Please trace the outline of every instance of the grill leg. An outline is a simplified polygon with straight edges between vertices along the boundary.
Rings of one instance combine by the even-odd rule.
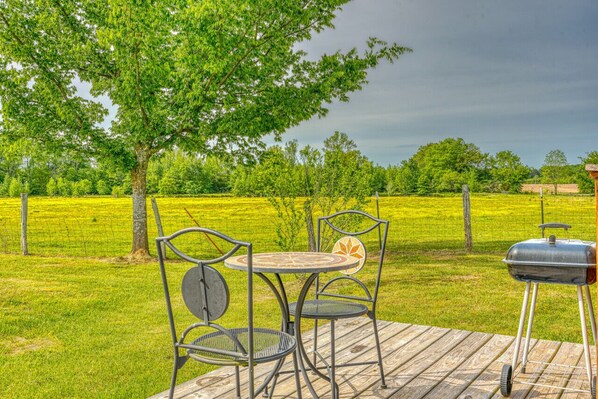
[[[592,372],[590,354],[590,349],[588,341],[587,327],[585,315],[585,311],[584,300],[581,286],[577,286],[578,302],[579,306],[580,316],[582,331],[582,335],[584,347],[584,355],[586,368],[586,372],[590,386],[592,385]]]
[[[596,344],[596,336],[597,334],[595,317],[593,305],[589,288],[588,284],[584,287],[585,289],[587,306],[590,319],[590,322],[593,336],[594,344]]]
[[[537,295],[538,291],[539,284],[534,282],[533,287],[531,304],[530,306],[528,324],[526,333],[526,337],[522,358],[521,372],[525,373],[525,369],[528,359],[529,349],[532,329],[535,311]]]
[[[520,319],[517,336],[516,338],[515,345],[512,362],[512,370],[515,370],[519,359],[519,354],[521,341],[526,317],[527,309],[529,301],[529,297],[531,282],[527,282],[525,290],[523,303],[522,306]]]

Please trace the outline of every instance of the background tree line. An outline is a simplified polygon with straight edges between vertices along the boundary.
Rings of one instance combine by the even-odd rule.
[[[598,151],[592,151],[579,158],[579,163],[569,163],[563,152],[559,150],[550,151],[546,156],[543,166],[537,169],[524,165],[518,155],[510,151],[501,151],[493,155],[482,153],[478,147],[459,138],[451,138],[421,146],[413,156],[397,165],[382,166],[376,165],[360,152],[354,142],[343,133],[336,132],[326,140],[321,150],[307,146],[301,149],[293,142],[263,149],[240,162],[225,154],[218,156],[202,156],[177,149],[164,151],[148,163],[147,190],[149,194],[170,195],[191,195],[223,193],[245,196],[310,197],[317,191],[322,199],[334,197],[333,192],[350,194],[352,198],[366,197],[376,192],[391,194],[427,194],[460,191],[463,184],[468,184],[472,191],[518,193],[525,182],[551,184],[576,183],[582,193],[593,193],[593,184],[584,169],[585,163],[598,163]],[[0,143],[0,196],[17,196],[22,192],[41,196],[127,195],[131,193],[130,175],[109,162],[82,157],[74,152],[61,152],[42,147],[26,140]]]

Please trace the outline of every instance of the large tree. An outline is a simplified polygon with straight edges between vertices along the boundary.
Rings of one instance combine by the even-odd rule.
[[[566,156],[562,150],[556,149],[548,152],[545,158],[544,164],[541,168],[542,179],[544,183],[552,184],[554,188],[554,194],[557,194],[558,184],[566,182],[563,180],[567,175],[567,168],[568,162]]]
[[[521,187],[523,183],[530,175],[530,169],[522,163],[520,157],[511,151],[506,150],[498,152],[495,156],[490,158],[489,163],[491,168],[490,173],[492,179],[491,188],[500,191],[504,191],[512,193],[517,193],[521,191]]]
[[[260,138],[267,134],[278,136],[288,128],[315,115],[324,116],[327,111],[324,105],[334,100],[348,101],[347,93],[359,90],[366,81],[366,73],[383,59],[392,61],[408,49],[371,38],[362,54],[355,49],[310,59],[298,44],[311,38],[313,34],[332,27],[335,15],[348,0],[312,0],[279,2],[275,0],[163,1],[97,0],[64,1],[58,0],[0,0],[0,67],[1,135],[32,137],[52,147],[74,149],[96,159],[109,159],[131,174],[133,205],[133,252],[147,253],[146,174],[149,160],[156,153],[175,146],[205,153],[223,150],[242,150],[260,143]],[[105,120],[108,114],[107,101],[118,109],[112,121]],[[90,93],[81,92],[80,86],[89,86]]]
[[[468,183],[473,189],[477,189],[478,179],[478,173],[485,168],[488,156],[480,151],[478,147],[471,143],[467,143],[461,138],[448,138],[436,143],[429,143],[420,147],[407,164],[403,164],[402,168],[409,168],[418,170],[414,175],[418,177],[417,189],[420,194],[425,194],[435,192],[454,192],[461,191],[463,184]]]

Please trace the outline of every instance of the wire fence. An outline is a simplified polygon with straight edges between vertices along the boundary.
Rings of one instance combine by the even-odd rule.
[[[132,233],[132,204],[130,198],[88,197],[84,198],[57,198],[29,197],[27,235],[29,253],[35,255],[89,257],[115,257],[127,255],[131,251]],[[560,231],[553,232],[558,236],[594,241],[596,236],[596,215],[594,196],[547,195],[542,198],[536,194],[505,195],[473,194],[471,198],[471,218],[473,251],[505,251],[516,242],[542,235],[537,226],[543,221],[572,224],[572,229],[567,233]],[[277,216],[266,199],[216,196],[193,198],[157,198],[165,235],[196,224],[191,217],[202,226],[218,230],[235,238],[252,242],[256,252],[279,250],[276,241]],[[390,221],[390,231],[387,245],[389,250],[403,252],[433,250],[464,250],[464,234],[463,203],[460,195],[440,196],[379,197],[380,217]],[[0,204],[0,253],[21,253],[20,203],[19,199],[1,199]],[[158,233],[151,205],[148,200],[148,233],[151,253],[156,254],[153,242]],[[299,251],[307,250],[307,233],[303,227],[297,241]],[[377,213],[375,199],[372,198],[366,210],[373,215]],[[365,245],[378,245],[374,242]]]

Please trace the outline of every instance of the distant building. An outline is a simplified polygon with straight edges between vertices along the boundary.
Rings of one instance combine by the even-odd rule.
[[[542,187],[544,193],[554,193],[554,185],[550,184],[523,184],[522,187],[521,192],[526,193],[539,193]],[[578,184],[558,184],[557,189],[559,194],[574,194],[579,193]]]

